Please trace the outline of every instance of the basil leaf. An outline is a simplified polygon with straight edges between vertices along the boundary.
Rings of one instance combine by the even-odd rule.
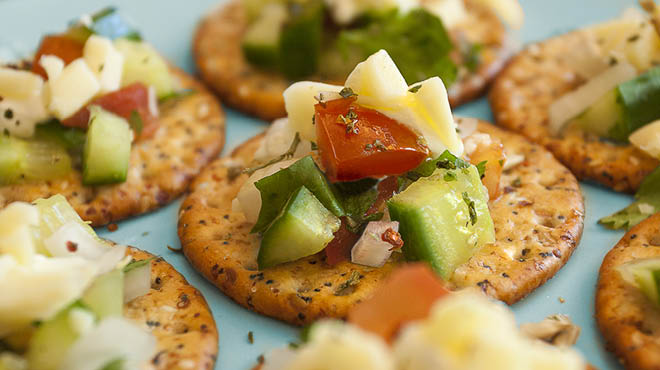
[[[635,201],[627,207],[609,216],[600,219],[599,223],[608,228],[613,229],[630,229],[653,214],[660,211],[660,166],[645,178],[635,196]]]
[[[196,93],[197,91],[193,89],[181,89],[183,90],[174,91],[158,99],[159,104],[162,104],[166,102],[182,99],[182,98],[187,97]]]
[[[456,79],[457,68],[449,56],[453,46],[448,34],[440,18],[423,9],[417,9],[403,15],[395,11],[377,14],[372,14],[364,19],[365,24],[358,27],[340,31],[337,41],[337,46],[344,56],[344,59],[353,58],[357,55],[363,60],[381,49],[385,49],[390,55],[407,81],[411,83],[424,80],[430,77],[439,76],[448,87]]]
[[[280,213],[294,191],[304,185],[328,210],[338,217],[346,215],[336,190],[328,181],[323,173],[318,167],[311,156],[306,156],[290,166],[260,180],[255,183],[255,187],[261,192],[262,205],[257,222],[251,232],[264,232],[272,222]]]

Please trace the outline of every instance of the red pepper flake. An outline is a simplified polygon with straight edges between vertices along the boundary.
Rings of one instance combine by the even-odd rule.
[[[404,244],[400,234],[396,231],[395,231],[391,228],[389,228],[382,234],[381,239],[386,242],[393,246],[390,250],[398,249],[402,247]]]
[[[118,230],[118,225],[114,223],[109,223],[111,224],[108,224],[107,228],[110,232],[114,232]]]
[[[67,240],[66,245],[68,251],[73,253],[77,251],[78,247],[78,244],[74,242],[70,241],[68,241]]]

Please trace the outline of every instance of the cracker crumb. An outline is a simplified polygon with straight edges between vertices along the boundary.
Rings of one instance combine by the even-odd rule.
[[[107,225],[107,229],[111,232],[114,232],[118,230],[118,225],[114,223],[111,223]]]
[[[561,297],[558,297],[559,302],[563,304],[564,302],[565,304],[565,300],[564,298],[560,296]]]

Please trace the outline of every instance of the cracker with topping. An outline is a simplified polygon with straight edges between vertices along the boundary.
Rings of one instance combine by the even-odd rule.
[[[249,233],[253,225],[247,222],[243,213],[232,212],[232,201],[249,175],[236,173],[236,165],[250,163],[264,136],[257,136],[240,146],[228,157],[217,160],[204,170],[191,186],[191,192],[180,208],[178,231],[184,253],[194,267],[228,296],[249,309],[296,325],[308,324],[321,317],[344,318],[351,306],[369,297],[396,266],[405,262],[400,253],[394,253],[383,267],[374,268],[343,262],[331,268],[325,261],[325,254],[321,253],[260,271],[257,266],[257,255],[260,243],[258,235]],[[510,304],[518,301],[551,278],[568,260],[579,242],[583,230],[584,202],[576,178],[546,150],[520,136],[504,131],[481,121],[477,130],[500,139],[508,152],[524,156],[524,160],[504,171],[500,181],[504,194],[488,203],[495,228],[496,242],[484,247],[456,270],[448,283],[455,289],[476,288],[491,296]]]
[[[207,302],[199,291],[188,283],[184,277],[162,258],[158,257],[151,261],[151,291],[125,304],[124,309],[124,316],[151,332],[157,340],[156,351],[150,363],[150,369],[212,369],[216,361],[218,349],[218,332]],[[150,253],[129,247],[128,253],[136,260],[143,260],[155,257]]]
[[[133,143],[127,180],[121,184],[100,186],[83,186],[82,181],[82,171],[74,170],[67,177],[40,183],[28,183],[0,186],[0,208],[16,201],[30,202],[39,198],[47,198],[54,194],[63,194],[84,220],[91,222],[93,226],[99,226],[132,216],[148,212],[168,204],[185,191],[192,178],[210,161],[215,158],[223,147],[225,135],[225,118],[221,107],[213,95],[208,92],[203,86],[181,70],[171,67],[172,76],[183,89],[193,89],[195,93],[161,104],[158,130],[153,137]]]
[[[607,343],[608,348],[618,356],[627,369],[656,369],[660,367],[660,309],[644,296],[641,290],[624,280],[618,269],[622,265],[636,260],[660,257],[660,214],[656,214],[632,228],[604,258],[600,271],[596,295],[596,318],[599,328]]]
[[[241,1],[235,0],[207,15],[199,25],[194,38],[193,49],[195,60],[203,80],[216,91],[226,103],[240,110],[268,121],[286,116],[282,93],[292,83],[282,75],[260,70],[247,62],[242,51],[242,41],[247,29],[248,21],[246,11]],[[481,62],[475,72],[462,74],[449,90],[449,96],[452,106],[457,106],[467,102],[481,95],[488,84],[501,69],[511,54],[513,46],[505,27],[494,13],[485,7],[468,0],[465,4],[467,9],[467,19],[449,30],[453,39],[466,38],[482,46],[478,54]],[[333,83],[344,80],[346,76],[341,76],[335,80],[316,75],[308,79]]]
[[[585,47],[582,31],[576,31],[530,45],[519,54],[515,56],[494,82],[490,95],[490,101],[497,124],[522,134],[531,140],[546,147],[581,180],[593,180],[617,191],[633,193],[637,190],[643,179],[659,165],[659,161],[630,144],[615,144],[579,129],[567,129],[560,135],[552,135],[549,125],[549,108],[559,97],[577,88],[586,82],[576,68],[576,64],[566,60],[572,55],[575,49]]]

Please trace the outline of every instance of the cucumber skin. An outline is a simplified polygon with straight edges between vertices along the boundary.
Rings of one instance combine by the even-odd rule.
[[[149,44],[127,39],[120,39],[115,40],[114,44],[124,57],[124,62],[121,86],[126,86],[136,82],[140,82],[147,86],[153,86],[159,99],[170,94],[174,91],[174,85],[168,64]]]
[[[83,175],[82,180],[84,185],[100,185],[124,182],[127,177],[130,159],[131,145],[131,129],[127,122],[122,118],[97,107],[93,106],[91,110],[89,127],[83,153]]]
[[[63,310],[53,318],[41,324],[32,337],[26,355],[28,362],[28,368],[32,370],[57,370],[67,354],[68,350],[78,338],[79,336],[72,327],[69,321],[69,313],[75,305],[67,309]]]
[[[303,186],[294,192],[279,216],[275,219],[263,236],[257,259],[260,270],[283,263],[293,261],[320,252],[334,238],[334,234],[339,228],[341,221],[324,207],[308,189]]]
[[[124,281],[124,274],[122,269],[115,269],[96,278],[92,284],[85,292],[81,300],[100,320],[110,316],[122,316],[123,311]]]
[[[444,279],[450,278],[456,267],[465,262],[482,246],[495,241],[494,225],[488,210],[488,199],[475,166],[471,166],[466,170],[451,170],[457,175],[457,180],[448,182],[443,179],[448,170],[438,168],[431,177],[423,178],[412,184],[405,190],[388,201],[388,209],[392,220],[399,221],[399,231],[404,241],[403,252],[408,261],[426,261]],[[468,214],[468,207],[462,197],[462,192],[466,192],[475,203],[477,218],[475,225],[471,225]],[[472,235],[477,235],[475,240],[471,241]]]

